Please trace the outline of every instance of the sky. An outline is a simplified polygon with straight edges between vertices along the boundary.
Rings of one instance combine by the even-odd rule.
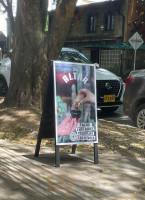
[[[0,31],[2,31],[6,36],[6,20],[5,22],[6,15],[5,15],[0,12]]]
[[[96,3],[96,2],[104,2],[104,1],[109,1],[109,0],[78,0],[78,2],[77,2],[77,6],[80,6],[80,5],[86,5],[91,3]],[[55,1],[55,0],[49,0],[49,7],[48,10],[52,10],[55,9],[55,5],[54,4],[52,5],[52,1]],[[56,0],[57,1],[57,0]],[[112,0],[113,1],[113,0]]]
[[[0,11],[0,31],[1,31],[7,36],[6,26],[6,22],[7,14],[2,14]],[[78,5],[84,5],[97,2],[109,1],[107,0],[78,0],[77,6]],[[14,1],[14,4],[16,4],[16,0],[12,0]]]
[[[91,3],[100,2],[107,1],[109,0],[78,0],[77,6],[78,5],[83,5]]]

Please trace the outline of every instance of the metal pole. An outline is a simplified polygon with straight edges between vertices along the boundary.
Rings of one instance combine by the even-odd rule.
[[[101,58],[102,60],[102,51],[103,47],[102,49],[103,45],[103,36],[104,26],[102,24],[100,28],[101,30],[101,47],[99,53],[99,65],[101,68],[102,62]]]
[[[77,145],[72,145],[72,150],[71,154],[75,154],[76,149]]]
[[[134,58],[134,69],[135,71],[136,59],[136,51],[135,49]]]
[[[102,49],[103,45],[103,29],[100,31],[102,31],[101,38],[101,45],[100,58],[100,63],[99,64],[101,68],[102,62],[102,51],[103,47]]]
[[[60,167],[60,158],[59,145],[56,145],[56,142],[55,145],[55,167]]]
[[[98,144],[96,143],[94,143],[94,164],[98,164],[99,160],[98,162]]]

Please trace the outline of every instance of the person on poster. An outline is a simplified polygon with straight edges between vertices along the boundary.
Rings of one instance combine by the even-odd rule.
[[[67,118],[63,120],[59,126],[57,128],[58,136],[67,136],[72,132],[76,130],[77,126],[77,125],[81,120],[81,118],[80,118],[77,120],[76,118],[68,117]]]
[[[85,98],[81,99],[80,104],[86,103],[93,104],[94,106],[95,102],[95,95],[87,89],[80,89],[78,93],[78,94],[82,94],[85,96],[83,97]]]
[[[77,125],[81,120],[81,118],[80,118],[77,120],[76,118],[68,117],[67,118],[63,120],[59,126],[58,125],[57,130],[58,136],[69,136],[70,133],[76,130],[77,126]],[[80,89],[78,93],[79,94],[81,94],[85,97],[81,99],[79,103],[81,106],[84,103],[95,104],[95,95],[87,89]]]

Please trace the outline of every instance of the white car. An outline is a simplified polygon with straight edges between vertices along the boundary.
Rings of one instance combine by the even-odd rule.
[[[124,83],[121,78],[110,72],[104,69],[99,68],[99,66],[96,62],[96,69],[97,99],[97,106],[104,112],[108,112],[110,113],[116,111],[120,104],[122,104],[123,95],[124,91]],[[9,86],[10,80],[11,63],[10,56],[3,59],[2,59],[0,67],[0,96],[5,96],[7,92]],[[62,48],[61,53],[58,59],[59,60],[70,62],[85,63],[91,63],[85,56],[78,51],[74,49],[70,48]]]
[[[6,96],[8,89],[10,81],[10,77],[11,65],[11,60],[8,54],[6,57],[1,60],[0,65],[0,96]]]

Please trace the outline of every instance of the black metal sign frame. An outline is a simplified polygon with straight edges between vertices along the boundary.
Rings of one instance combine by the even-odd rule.
[[[35,152],[34,156],[37,157],[39,156],[40,148],[42,139],[51,138],[55,138],[55,165],[56,167],[60,167],[60,158],[59,145],[56,145],[56,138],[55,115],[55,104],[54,85],[54,81],[53,66],[51,66],[49,72],[48,77],[47,90],[44,105],[43,107],[41,119],[39,129],[37,140],[36,149],[35,147]],[[94,164],[98,164],[98,143],[94,143]],[[72,154],[75,154],[76,148],[76,144],[73,144],[72,147]]]

